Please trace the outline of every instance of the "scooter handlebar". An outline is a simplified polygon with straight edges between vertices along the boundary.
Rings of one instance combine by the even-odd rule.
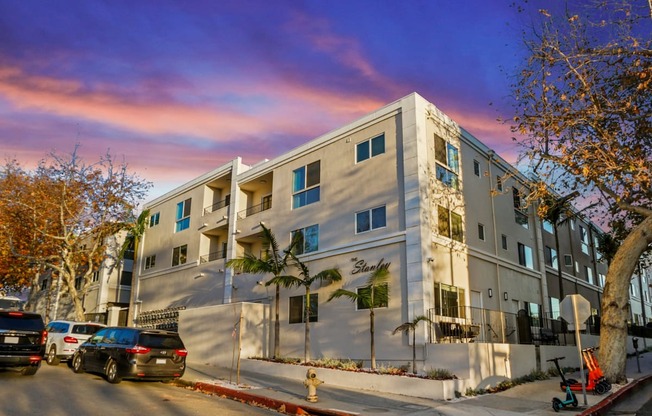
[[[566,358],[564,357],[557,357],[555,358],[554,358],[546,360],[547,362],[551,362],[559,360],[562,360]]]

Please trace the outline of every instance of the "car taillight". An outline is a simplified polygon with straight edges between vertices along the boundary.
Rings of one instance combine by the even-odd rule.
[[[131,348],[127,348],[126,351],[127,353],[136,354],[145,354],[151,351],[151,348],[146,347],[138,345],[135,345],[135,346]]]
[[[9,312],[8,314],[11,316],[23,316],[23,313],[21,312]]]
[[[177,356],[183,357],[187,356],[188,352],[186,349],[177,349],[175,352]]]
[[[47,341],[48,334],[47,331],[43,330],[41,334],[41,345],[45,345]]]
[[[65,336],[63,339],[64,342],[67,343],[75,344],[78,343],[78,339],[70,336]]]

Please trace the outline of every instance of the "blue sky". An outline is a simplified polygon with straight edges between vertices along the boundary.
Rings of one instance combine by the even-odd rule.
[[[276,156],[412,92],[419,93],[508,160],[514,160],[517,150],[508,127],[495,120],[511,116],[510,88],[514,71],[523,55],[522,30],[537,16],[537,1],[522,2],[526,10],[518,12],[513,0],[425,1],[226,1],[196,0],[66,1],[7,0],[0,2],[0,141],[4,158],[14,158],[30,169],[51,150],[67,154],[80,142],[80,152],[87,161],[94,161],[107,151],[126,160],[132,171],[154,184],[151,199],[240,155],[248,165]]]

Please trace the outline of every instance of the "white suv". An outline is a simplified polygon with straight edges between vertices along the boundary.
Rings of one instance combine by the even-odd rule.
[[[106,326],[104,324],[87,322],[78,322],[58,320],[50,322],[46,328],[48,334],[46,348],[46,362],[50,365],[58,365],[60,361],[65,361],[70,359],[79,346],[96,332]]]

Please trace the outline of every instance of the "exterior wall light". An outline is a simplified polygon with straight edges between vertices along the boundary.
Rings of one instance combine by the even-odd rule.
[[[488,294],[489,298],[493,297],[493,292],[492,288],[489,288],[488,290]]]
[[[504,300],[507,301],[509,299],[508,294],[508,292],[504,292]]]

